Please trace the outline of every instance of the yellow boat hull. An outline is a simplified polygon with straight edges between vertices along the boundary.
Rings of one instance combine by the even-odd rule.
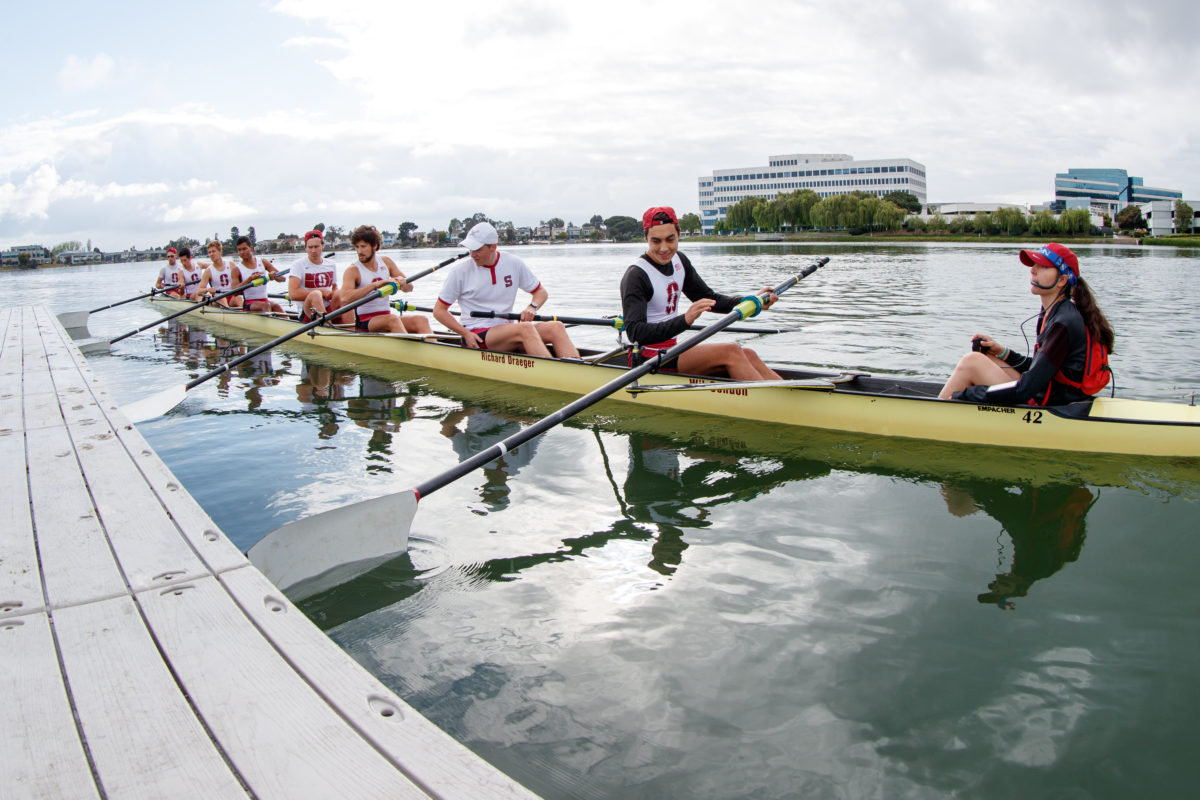
[[[783,386],[746,384],[667,373],[647,375],[636,386],[618,391],[612,399],[645,407],[873,435],[990,446],[1161,457],[1200,458],[1200,407],[1186,405],[1103,397],[1063,409],[990,406],[937,400],[935,384],[867,376],[787,372],[784,378],[797,378]],[[463,348],[454,344],[345,331],[322,327],[301,335],[295,340],[350,353],[518,385],[582,395],[615,378],[624,367],[618,358],[598,365]],[[245,312],[204,308],[186,315],[275,338],[294,330],[298,323],[286,318]],[[147,301],[167,314],[184,308],[183,301],[155,298]],[[702,387],[686,390],[653,388],[696,384]]]

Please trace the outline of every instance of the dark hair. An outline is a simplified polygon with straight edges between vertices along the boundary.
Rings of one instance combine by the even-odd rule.
[[[188,258],[192,257],[192,253],[189,247],[183,247],[179,252],[179,257],[188,257]]]
[[[360,241],[369,243],[375,250],[381,249],[382,241],[380,233],[374,226],[364,225],[360,225],[351,234],[351,244],[355,245]]]
[[[241,235],[236,239],[235,244],[235,248],[243,244],[247,244],[253,249],[254,245],[249,236],[245,235]]]
[[[1109,352],[1113,352],[1114,333],[1110,324],[1098,306],[1086,282],[1082,277],[1077,277],[1075,287],[1067,287],[1068,298],[1072,300],[1080,312],[1092,338],[1102,343]]]

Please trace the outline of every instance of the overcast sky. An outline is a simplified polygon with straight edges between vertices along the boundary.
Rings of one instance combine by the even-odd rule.
[[[1113,167],[1200,200],[1197,90],[1200,5],[1193,0],[1097,1],[1010,0],[632,2],[301,0],[187,2],[108,2],[11,3],[0,57],[5,89],[0,111],[0,247],[78,239],[107,250],[158,245],[183,234],[199,239],[254,225],[259,238],[303,231],[319,221],[348,228],[365,222],[392,229],[409,220],[428,230],[476,212],[523,226],[556,216],[580,225],[595,214],[638,216],[648,205],[671,204],[681,213],[698,210],[695,178],[716,169],[765,165],[770,154],[842,152],[861,159],[909,157],[927,166],[929,201],[1040,202],[1053,198],[1053,174],[1074,167]]]

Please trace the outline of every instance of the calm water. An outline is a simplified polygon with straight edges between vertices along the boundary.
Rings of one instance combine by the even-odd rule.
[[[1195,590],[1200,467],[1150,460],[1047,456],[821,433],[604,405],[422,501],[409,554],[302,606],[346,650],[432,720],[535,791],[549,798],[1033,797],[1191,796],[1200,703],[1200,600]],[[294,345],[192,392],[182,408],[140,429],[185,485],[241,548],[299,516],[411,486],[566,402],[567,398]],[[1022,320],[1037,311],[1012,247],[699,245],[687,249],[712,285],[734,292],[776,283],[823,254],[832,262],[792,290],[766,319],[801,330],[752,342],[769,361],[942,378],[979,331],[1022,350]],[[1083,269],[1119,334],[1113,369],[1125,396],[1186,402],[1200,386],[1199,259],[1169,251],[1080,247]],[[236,352],[246,340],[228,329],[165,325],[119,344],[92,365],[120,402],[177,384]],[[551,311],[592,315],[618,312],[616,285],[636,246],[520,249],[551,291]],[[144,291],[159,263],[0,274],[5,304],[47,303],[54,311],[87,308]],[[136,302],[91,317],[92,334],[110,337],[156,318]],[[446,251],[395,254],[409,273],[442,260]],[[431,305],[441,273],[415,285],[414,300]],[[582,344],[608,345],[612,333],[574,329]]]

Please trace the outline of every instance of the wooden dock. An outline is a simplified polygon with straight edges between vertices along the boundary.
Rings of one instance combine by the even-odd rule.
[[[161,797],[354,798],[530,798],[534,796],[423,718],[337,647],[248,562],[178,482],[106,392],[56,319],[43,307],[0,309],[0,793],[7,798]]]

